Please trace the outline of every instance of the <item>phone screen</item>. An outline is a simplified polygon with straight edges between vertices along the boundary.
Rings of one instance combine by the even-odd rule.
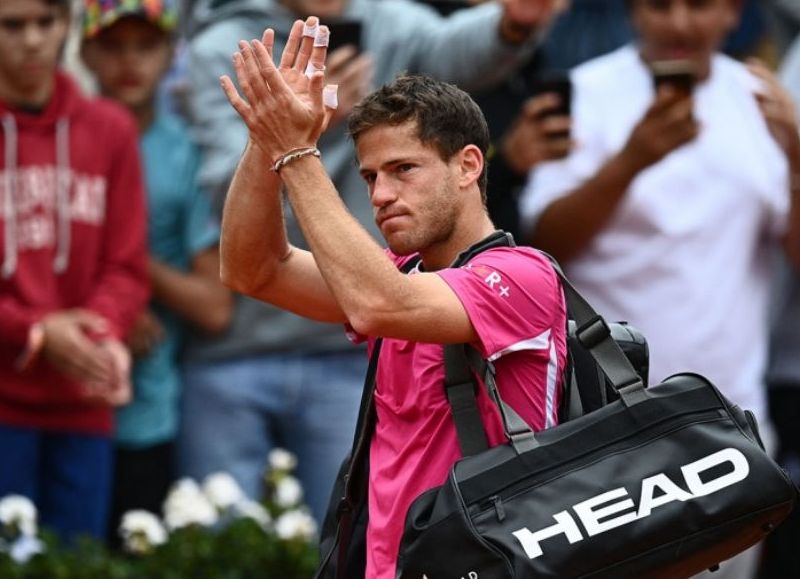
[[[328,49],[329,54],[338,48],[346,45],[350,45],[356,48],[359,53],[362,51],[362,22],[358,20],[343,20],[341,21],[335,21],[327,25],[330,31],[330,37]]]

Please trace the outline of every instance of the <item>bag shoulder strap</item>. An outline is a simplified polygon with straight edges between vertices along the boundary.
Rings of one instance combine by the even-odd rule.
[[[478,384],[472,371],[482,377],[504,418],[504,426],[509,425],[505,433],[510,437],[520,430],[529,430],[516,412],[495,396],[496,388],[489,387],[485,373],[493,370],[490,364],[482,359],[476,350],[465,344],[452,344],[443,346],[445,374],[444,385],[460,447],[463,456],[470,456],[488,449],[488,441],[477,404],[476,395]],[[460,254],[451,267],[459,267],[464,265],[477,255],[494,247],[516,247],[512,235],[502,231],[496,231]]]
[[[645,398],[643,382],[619,346],[612,338],[610,329],[606,322],[574,287],[565,275],[557,262],[548,254],[540,252],[550,260],[561,281],[568,309],[577,326],[575,334],[582,346],[587,349],[614,389],[619,393],[625,404],[629,406]]]
[[[463,456],[471,456],[489,448],[476,400],[476,390],[479,386],[472,372],[482,377],[485,388],[499,410],[506,435],[518,453],[526,452],[538,445],[529,426],[514,409],[503,401],[496,386],[494,365],[483,359],[474,347],[464,344],[444,346],[444,352],[446,376],[445,383],[461,451]],[[459,407],[454,406],[450,391],[454,387],[459,389]],[[468,381],[461,384],[451,383],[465,374]],[[447,370],[457,367],[458,371],[451,374]]]

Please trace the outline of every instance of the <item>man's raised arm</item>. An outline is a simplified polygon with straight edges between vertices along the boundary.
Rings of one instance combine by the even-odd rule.
[[[332,114],[330,91],[323,91],[324,49],[311,48],[311,42],[304,40],[298,53],[293,43],[297,30],[293,30],[278,69],[273,63],[271,34],[265,33],[263,42],[242,43],[238,54],[234,59],[240,84],[253,109],[241,100],[228,79],[223,82],[232,104],[250,127],[253,145],[239,172],[234,194],[246,194],[257,203],[264,191],[254,191],[253,182],[263,183],[262,173],[269,170],[262,164],[268,159],[279,172],[313,256],[290,247],[283,239],[284,256],[277,250],[270,251],[270,282],[252,293],[277,305],[305,315],[321,310],[347,320],[358,333],[425,342],[458,343],[474,341],[477,336],[463,305],[444,280],[432,272],[409,276],[401,273],[378,245],[347,210],[320,162],[315,144]],[[463,149],[464,187],[474,186],[474,204],[483,211],[477,181],[483,169],[483,154],[474,145]],[[229,215],[223,223],[223,244],[234,235],[235,219],[258,219],[248,215],[262,209],[244,204],[237,215]],[[485,212],[482,217],[472,229],[478,240],[493,230]],[[224,248],[225,267],[238,266],[236,251]],[[263,251],[260,247],[252,248],[253,239],[244,238],[239,244],[239,251]],[[269,225],[263,222],[249,229],[248,237],[264,235],[258,228]],[[269,178],[269,195],[278,195],[274,176]],[[293,84],[307,67],[311,76]],[[313,308],[305,303],[310,298],[318,301]],[[307,51],[322,57],[310,59]],[[253,152],[257,146],[261,159]]]
[[[306,317],[320,321],[343,322],[345,317],[322,277],[311,253],[289,245],[283,217],[280,178],[271,169],[274,162],[251,138],[237,168],[227,195],[223,216],[221,242],[221,277],[224,284],[237,291]],[[252,134],[258,127],[259,120],[254,110],[259,104],[259,96],[248,84],[241,84],[247,101],[241,97],[228,77],[223,77],[220,81],[231,104],[245,121]],[[304,26],[299,20],[294,26],[284,53],[284,60],[301,50]],[[309,82],[303,71],[282,67],[281,71],[287,80],[299,93],[303,93],[301,85]],[[248,77],[241,72],[258,65],[254,59],[235,53],[234,64],[240,80]],[[262,42],[271,49],[274,34],[268,29]],[[309,20],[306,30],[313,30],[317,22],[315,18]],[[323,61],[317,64],[321,70],[325,55],[321,49],[319,57]],[[304,49],[311,49],[310,42],[306,40]]]

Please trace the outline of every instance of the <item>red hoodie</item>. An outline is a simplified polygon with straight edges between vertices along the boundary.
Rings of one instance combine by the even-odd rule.
[[[123,338],[148,299],[145,200],[135,124],[125,109],[107,100],[86,100],[67,76],[58,73],[53,96],[43,112],[35,114],[15,110],[0,101],[0,319],[0,422],[36,428],[106,434],[112,429],[112,410],[84,398],[79,384],[55,370],[43,358],[21,374],[14,365],[26,345],[30,327],[49,312],[78,307],[94,311],[108,319],[112,335]]]

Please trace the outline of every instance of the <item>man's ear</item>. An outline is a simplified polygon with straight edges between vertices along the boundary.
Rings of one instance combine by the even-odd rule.
[[[481,151],[476,145],[471,144],[466,146],[458,153],[459,157],[461,175],[459,181],[459,185],[463,188],[469,187],[474,183],[478,181],[482,174],[485,162],[484,157]]]

